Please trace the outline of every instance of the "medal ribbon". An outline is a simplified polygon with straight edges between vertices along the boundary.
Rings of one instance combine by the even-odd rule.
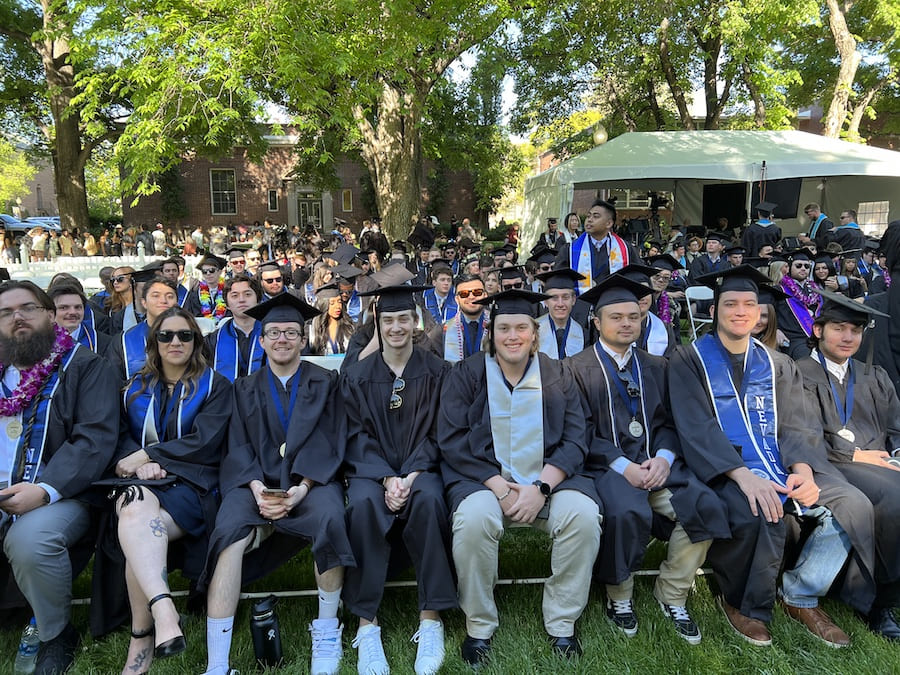
[[[294,409],[299,389],[300,374],[298,369],[294,376],[294,380],[292,384],[287,414],[282,405],[279,392],[276,383],[275,377],[269,367],[268,374],[271,394],[275,405],[278,416],[286,437],[290,419],[290,412]]]
[[[618,374],[620,370],[599,343],[595,343],[595,349],[599,357],[603,362],[611,367],[613,371],[617,373],[616,377],[612,379],[621,398],[628,408],[631,414],[633,421],[637,417],[639,397],[630,397],[625,386]],[[639,382],[636,364],[636,358],[632,354],[630,370],[633,379],[636,384]]]
[[[156,423],[157,433],[157,437],[160,442],[167,440],[167,436],[168,422],[170,417],[181,397],[183,385],[180,380],[175,386],[172,394],[169,398],[164,415],[160,419],[162,392],[165,385],[162,383],[158,383],[156,394],[153,399],[154,403],[154,416]]]
[[[848,360],[847,383],[847,393],[842,407],[840,404],[840,398],[839,393],[828,371],[825,360],[821,352],[817,352],[818,359],[825,370],[826,378],[829,383],[834,401],[837,413],[840,419],[842,427],[846,428],[853,411],[854,399],[855,374],[852,365],[852,360]]]

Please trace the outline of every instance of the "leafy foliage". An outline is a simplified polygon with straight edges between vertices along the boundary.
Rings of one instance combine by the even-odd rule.
[[[25,155],[17,150],[11,143],[0,137],[0,208],[4,207],[6,203],[16,198],[30,193],[28,183],[37,172],[36,168],[29,163]]]

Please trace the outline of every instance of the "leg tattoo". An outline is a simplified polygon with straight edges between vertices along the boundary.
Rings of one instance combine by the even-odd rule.
[[[161,518],[157,517],[149,522],[149,526],[154,536],[159,537],[163,537],[167,536],[167,529]]]

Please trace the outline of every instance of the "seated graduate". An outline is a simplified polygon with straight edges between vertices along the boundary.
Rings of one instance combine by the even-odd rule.
[[[809,355],[810,351],[806,343],[811,334],[813,320],[821,306],[821,298],[816,291],[818,287],[812,279],[812,271],[814,254],[806,247],[789,252],[788,257],[789,265],[779,284],[781,289],[788,297],[776,303],[776,313],[778,325],[790,343],[787,352],[791,358],[798,359]]]
[[[226,295],[224,289],[225,280],[224,269],[227,263],[223,258],[207,253],[195,267],[201,271],[201,277],[197,287],[189,291],[183,306],[193,316],[213,319],[217,325],[226,317],[227,313]]]
[[[237,377],[245,377],[260,369],[265,361],[265,353],[260,342],[261,324],[245,312],[260,302],[262,291],[256,278],[250,277],[243,273],[237,273],[227,279],[224,285],[227,306],[231,316],[223,320],[215,331],[206,336],[205,340],[210,349],[212,368],[233,382]]]
[[[442,326],[457,314],[458,309],[453,290],[453,278],[455,273],[447,263],[442,261],[433,265],[431,270],[430,279],[433,286],[428,290],[424,292],[422,297],[425,308],[431,315],[435,323]]]
[[[593,347],[564,362],[578,384],[584,403],[590,411],[588,426],[589,454],[585,471],[595,477],[595,486],[604,504],[604,531],[594,577],[607,585],[607,616],[628,638],[637,634],[638,624],[633,601],[634,572],[640,568],[649,543],[655,514],[663,526],[663,535],[670,530],[667,558],[661,563],[653,594],[680,637],[692,645],[701,642],[701,633],[685,606],[696,574],[714,538],[727,539],[730,534],[726,510],[714,492],[696,478],[683,461],[671,413],[666,379],[667,361],[633,346],[640,329],[640,299],[650,296],[651,290],[621,274],[614,274],[580,297],[594,306],[593,319],[599,338]]]
[[[36,665],[36,673],[64,673],[73,662],[80,632],[70,623],[73,567],[81,567],[70,552],[91,533],[91,512],[85,494],[110,461],[118,434],[117,378],[108,362],[75,342],[67,332],[54,323],[55,307],[45,292],[29,281],[8,281],[0,284],[0,457],[0,536],[5,556],[0,556],[0,588],[4,588],[10,570],[35,616],[40,639]]]
[[[660,318],[663,322],[671,327],[676,339],[680,342],[680,322],[683,304],[685,300],[685,290],[688,284],[684,265],[671,254],[666,253],[649,257],[646,262],[650,266],[657,270],[656,274],[650,277],[650,282],[653,293],[653,299],[651,311]]]
[[[241,586],[274,570],[311,542],[319,601],[318,618],[312,621],[312,674],[336,673],[340,667],[342,627],[337,618],[345,566],[356,565],[346,531],[343,490],[337,478],[345,451],[344,413],[335,372],[301,361],[305,321],[319,312],[291,294],[284,293],[245,312],[262,323],[261,343],[268,362],[252,375],[235,380],[233,408],[220,475],[222,501],[211,538],[205,571],[198,587],[207,590],[207,621],[208,673],[228,673],[232,630]]]
[[[889,462],[890,457],[900,457],[900,401],[886,372],[879,366],[871,367],[853,358],[859,349],[864,332],[872,320],[879,322],[889,319],[888,315],[837,294],[824,291],[825,302],[821,314],[814,320],[812,341],[814,348],[811,356],[798,361],[811,412],[819,414],[829,459],[852,485],[860,489],[873,503],[875,522],[875,563],[876,597],[866,621],[870,629],[888,639],[900,640],[900,628],[892,610],[900,604],[900,544],[896,518],[900,512],[900,468],[896,460]]]
[[[77,285],[60,282],[49,287],[48,295],[53,301],[56,308],[55,319],[57,324],[69,333],[75,341],[95,353],[104,355],[112,339],[106,334],[97,330],[92,321],[87,320],[86,314],[87,300],[83,291]]]
[[[480,300],[482,304],[492,306],[487,349],[455,365],[443,380],[437,442],[442,452],[442,470],[452,517],[452,551],[458,577],[460,605],[466,616],[466,636],[462,645],[462,658],[471,665],[480,664],[489,654],[499,619],[493,593],[497,575],[499,541],[506,527],[514,523],[531,525],[552,537],[552,574],[543,587],[544,625],[555,651],[568,657],[582,653],[574,626],[588,602],[591,572],[600,542],[600,509],[592,479],[582,474],[587,451],[584,415],[577,386],[561,364],[538,352],[537,303],[548,296],[513,289]]]
[[[544,303],[548,310],[547,315],[539,318],[539,348],[541,352],[554,359],[560,359],[577,354],[583,350],[587,342],[586,333],[582,325],[571,316],[576,303],[576,283],[583,279],[583,275],[569,268],[538,273],[535,277],[542,282],[545,294],[549,297]]]
[[[671,323],[666,323],[656,314],[652,311],[653,297],[652,293],[642,297],[639,301],[641,316],[640,330],[636,340],[636,346],[653,355],[669,357],[678,343]],[[661,271],[661,269],[640,264],[631,264],[621,270],[619,274],[652,290],[651,279]]]
[[[900,278],[900,220],[893,220],[888,226],[881,239],[881,252],[884,256],[883,268],[886,279],[886,291],[876,295],[871,295],[865,300],[866,305],[890,315],[889,319],[876,322],[873,328],[864,333],[863,349],[867,350],[869,345],[873,345],[873,363],[882,367],[888,375],[899,396],[900,394],[900,321],[900,282],[893,284],[891,278]]]
[[[321,356],[345,354],[356,328],[353,322],[348,315],[346,306],[336,282],[331,282],[320,287],[316,292],[316,308],[321,313],[308,323],[308,353]]]
[[[153,272],[139,272],[131,276],[138,276],[141,285],[140,290],[144,307],[146,313],[144,319],[119,335],[114,336],[106,352],[106,356],[124,383],[136,374],[143,366],[146,360],[146,345],[150,326],[155,322],[156,318],[166,310],[177,305],[177,291],[174,283],[157,275]]]
[[[347,569],[343,597],[345,604],[361,621],[353,646],[358,648],[358,672],[372,675],[389,672],[376,618],[389,572],[400,561],[414,564],[418,586],[419,627],[412,640],[418,643],[415,670],[417,674],[436,673],[444,659],[444,633],[439,611],[458,607],[450,545],[449,519],[439,468],[439,450],[435,437],[441,382],[449,364],[411,341],[416,320],[414,294],[428,287],[401,285],[377,289],[363,295],[378,295],[376,307],[379,331],[380,350],[344,370],[341,385],[347,419],[347,448],[344,473],[347,480],[347,527],[357,567]]]
[[[172,281],[176,284],[177,294],[177,304],[183,307],[186,301],[189,292],[186,286],[181,283],[181,273],[182,265],[179,265],[179,261],[174,256],[160,263],[160,275]]]
[[[486,319],[484,306],[478,303],[479,298],[485,297],[486,293],[483,280],[478,276],[463,273],[456,280],[455,291],[459,312],[445,324],[443,339],[443,358],[449,362],[457,362],[481,350]]]
[[[98,332],[108,337],[110,328],[109,323],[109,316],[88,299],[82,283],[78,278],[71,274],[66,272],[58,272],[52,277],[47,289],[48,296],[57,284],[68,286],[74,286],[84,296],[83,321],[85,328],[93,334]]]
[[[714,541],[707,555],[722,593],[721,607],[732,628],[752,645],[770,645],[772,638],[765,624],[770,621],[776,597],[777,574],[784,558],[787,529],[784,515],[793,515],[814,532],[805,541],[795,563],[784,574],[779,591],[787,614],[804,624],[813,636],[835,647],[849,645],[849,638],[817,605],[842,572],[841,599],[860,611],[868,611],[874,595],[872,540],[872,507],[863,494],[850,485],[828,461],[821,440],[821,426],[811,426],[799,373],[792,359],[771,351],[750,337],[759,317],[758,295],[769,279],[747,264],[698,279],[714,288],[713,331],[690,345],[677,348],[669,364],[669,388],[680,393],[670,399],[685,461],[694,474],[715,491],[727,506],[731,538]]]
[[[170,595],[167,578],[170,543],[182,539],[185,558],[182,565],[186,577],[197,579],[205,561],[208,538],[218,506],[218,473],[231,403],[231,383],[208,366],[208,351],[194,317],[177,305],[161,313],[154,321],[147,336],[147,362],[128,383],[122,396],[122,417],[119,443],[113,462],[116,477],[137,480],[136,484],[121,488],[115,504],[118,541],[125,559],[124,575],[131,612],[131,640],[123,673],[147,671],[154,656],[158,658],[173,656],[187,648],[177,611]],[[113,582],[108,571],[100,575],[95,567],[95,577],[106,587]]]

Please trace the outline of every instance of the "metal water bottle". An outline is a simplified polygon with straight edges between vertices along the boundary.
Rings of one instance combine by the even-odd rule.
[[[275,667],[280,666],[283,660],[283,654],[278,620],[274,609],[277,599],[275,595],[270,596],[255,603],[252,610],[250,624],[255,656],[258,663],[261,667]]]

